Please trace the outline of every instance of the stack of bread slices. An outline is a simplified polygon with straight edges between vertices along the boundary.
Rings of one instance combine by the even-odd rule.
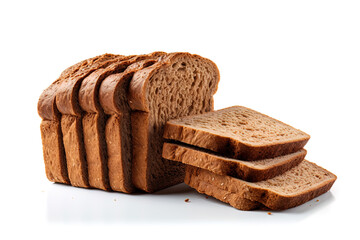
[[[161,158],[163,139],[163,127],[168,120],[184,116],[205,113],[213,110],[213,96],[216,92],[219,80],[219,71],[213,62],[200,56],[182,52],[175,53],[155,52],[149,54],[128,56],[105,54],[82,61],[68,68],[42,93],[38,102],[38,112],[42,119],[41,132],[46,175],[50,181],[67,184],[78,187],[93,188],[131,193],[137,189],[152,192],[183,182],[184,176],[184,168],[182,164]]]
[[[311,136],[277,120],[245,107],[235,106],[213,112],[171,120],[165,126],[164,137],[168,141],[163,145],[163,158],[186,164],[185,183],[199,192],[204,193],[229,204],[234,207],[241,210],[250,210],[260,208],[265,208],[275,210],[282,210],[300,205],[328,191],[336,180],[335,175],[311,162],[304,159],[306,154],[304,147]]]

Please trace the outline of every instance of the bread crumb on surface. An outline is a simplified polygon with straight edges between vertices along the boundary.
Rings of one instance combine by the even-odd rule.
[[[272,215],[272,213],[270,212],[267,213],[268,215]]]
[[[318,198],[316,201],[317,202],[319,202]]]
[[[189,202],[190,201],[187,197],[187,199],[185,199],[185,202]]]
[[[204,197],[207,199],[210,197],[206,196]]]

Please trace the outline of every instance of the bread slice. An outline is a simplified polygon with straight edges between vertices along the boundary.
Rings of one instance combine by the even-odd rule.
[[[169,160],[181,162],[185,164],[205,169],[220,175],[226,175],[252,182],[260,181],[272,178],[285,172],[297,165],[305,158],[306,150],[302,149],[297,152],[273,158],[253,161],[245,161],[223,157],[205,150],[188,145],[171,143],[164,143],[162,157]]]
[[[126,56],[128,57],[106,54],[98,61],[93,63],[76,74],[63,80],[59,84],[56,94],[56,107],[61,115],[61,129],[63,137],[63,141],[67,164],[67,168],[70,181],[73,186],[82,187],[90,187],[88,180],[87,166],[83,139],[82,122],[82,111],[78,102],[78,91],[81,85],[82,80],[99,68],[107,67],[113,63],[133,56]]]
[[[200,193],[207,194],[205,195],[211,196],[225,203],[229,204],[235,208],[246,211],[260,208],[264,208],[264,206],[258,202],[249,200],[243,197],[239,194],[233,193],[222,189],[213,184],[203,181],[196,176],[191,174],[191,171],[186,171],[185,180],[186,184],[193,188]]]
[[[114,81],[113,75],[117,76],[125,71],[126,68],[132,64],[145,59],[157,59],[166,53],[160,52],[155,52],[150,54],[134,56],[134,57],[116,62],[104,68],[100,68],[92,73],[82,81],[79,91],[79,104],[84,112],[82,118],[84,142],[88,171],[89,186],[105,190],[111,190],[110,186],[108,172],[108,161],[105,136],[105,127],[106,117],[99,101],[99,90],[102,83],[110,75]],[[134,190],[131,186],[131,181],[122,179],[118,183],[121,187],[117,187],[112,181],[112,190],[127,192],[131,192]],[[116,90],[120,92],[126,96],[126,92],[114,84],[112,88],[108,88],[109,93]],[[119,172],[113,173],[113,166],[119,171],[118,167],[110,162],[112,176],[116,175],[116,178],[124,175]],[[120,94],[116,93],[112,96],[116,97],[115,101],[120,102]],[[131,154],[131,148],[126,150]],[[121,131],[129,131],[126,129],[121,129]],[[127,119],[122,116],[122,120]],[[128,117],[129,121],[130,123],[130,117]],[[122,87],[126,87],[124,84]]]
[[[58,79],[46,89],[44,90],[39,99],[38,104],[38,112],[42,120],[40,127],[42,140],[45,169],[47,178],[53,182],[57,182],[66,184],[70,183],[67,170],[67,165],[66,161],[60,122],[61,115],[57,110],[55,102],[55,98],[58,86],[63,80],[88,68],[91,65],[96,62],[101,61],[104,55],[84,60],[70,67],[63,71]]]
[[[228,108],[204,114],[176,119],[169,121],[166,125],[164,133],[164,138],[181,142],[207,149],[228,157],[244,160],[255,160],[275,157],[284,155],[298,151],[304,147],[311,136],[301,131],[272,118],[248,108],[240,106],[234,106]]]
[[[190,182],[192,177],[195,177],[199,181],[205,182],[223,190],[233,193],[252,201],[258,202],[271,209],[276,210],[288,209],[302,204],[328,191],[329,191],[336,179],[335,175],[311,162],[304,160],[297,166],[282,174],[270,179],[258,182],[250,182],[227,176],[219,175],[203,169],[190,166],[187,166],[187,178],[185,179],[185,183]]]
[[[213,94],[216,92],[219,79],[219,72],[215,64],[209,60],[196,55],[192,55],[188,53],[172,53],[163,57],[160,61],[149,67],[135,73],[129,87],[129,103],[132,110],[131,117],[132,126],[133,158],[133,182],[136,187],[148,192],[152,192],[182,182],[184,177],[184,169],[182,164],[161,158],[163,140],[163,131],[165,123],[170,119],[177,118],[184,116],[203,113],[213,110]]]

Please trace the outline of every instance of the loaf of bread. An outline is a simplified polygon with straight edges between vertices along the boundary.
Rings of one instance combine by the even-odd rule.
[[[210,150],[227,157],[245,160],[254,160],[270,158],[284,155],[298,151],[304,147],[311,136],[301,131],[279,121],[251,109],[240,106],[234,106],[227,108],[201,115],[180,118],[169,121],[166,125],[164,133],[164,138],[181,142]]]
[[[281,174],[287,171],[300,163],[305,158],[306,150],[302,149],[294,153],[289,154],[273,158],[251,161],[246,161],[224,157],[214,153],[188,145],[177,143],[178,144],[170,143],[164,143],[162,156],[166,159],[205,169],[220,175],[226,175],[242,179],[248,181],[253,182],[265,180]]]
[[[216,174],[204,169],[198,168],[191,166],[187,166],[186,173],[185,182],[196,189],[200,186],[199,182],[205,183],[212,186],[207,189],[203,187],[198,191],[210,195],[222,201],[224,201],[241,210],[248,210],[259,207],[255,204],[248,204],[243,207],[232,203],[227,197],[229,193],[234,198],[243,198],[254,202],[258,202],[267,207],[274,210],[281,210],[291,208],[302,204],[330,190],[336,179],[335,175],[311,162],[304,160],[298,165],[286,172],[271,179],[252,183],[228,176]],[[213,185],[215,188],[211,189]],[[218,189],[222,190],[217,192]]]
[[[166,121],[173,118],[210,111],[213,109],[213,95],[216,91],[219,78],[219,73],[215,64],[207,59],[187,53],[171,53],[156,52],[148,55],[128,56],[106,54],[78,63],[64,71],[59,78],[41,95],[38,105],[38,111],[43,120],[41,125],[46,173],[50,181],[66,183],[80,187],[89,187],[126,192],[132,192],[134,189],[132,181],[137,188],[151,192],[182,182],[184,177],[184,165],[161,158],[163,127]],[[193,97],[184,99],[188,95]]]

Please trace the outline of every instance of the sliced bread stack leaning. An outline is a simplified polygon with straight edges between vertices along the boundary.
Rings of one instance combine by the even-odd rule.
[[[307,151],[303,148],[309,140],[310,136],[301,131],[270,117],[245,107],[235,106],[213,112],[171,120],[166,124],[164,134],[165,142],[163,148],[163,157],[170,160],[186,164],[185,183],[199,192],[212,196],[240,210],[250,210],[264,207],[275,210],[286,209],[300,205],[328,191],[336,179],[335,175],[311,162],[304,160]]]
[[[182,182],[184,178],[184,168],[182,164],[161,158],[163,128],[166,122],[171,119],[189,115],[205,113],[213,110],[213,99],[219,80],[219,71],[213,62],[200,56],[187,53],[173,53],[155,52],[150,54],[126,56],[106,54],[82,61],[66,69],[55,82],[48,87],[41,95],[38,104],[38,113],[42,118],[41,129],[46,175],[50,181],[62,183],[80,187],[119,191],[129,193],[138,189],[151,192]]]

